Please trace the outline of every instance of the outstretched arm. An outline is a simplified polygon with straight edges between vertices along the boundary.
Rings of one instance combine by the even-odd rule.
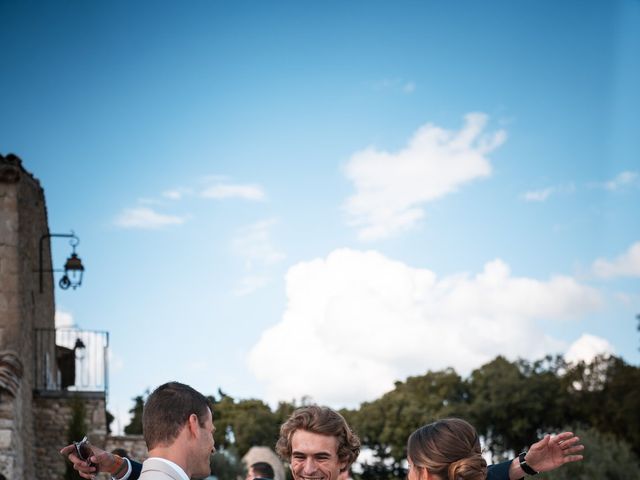
[[[89,479],[94,479],[98,472],[104,472],[108,473],[118,480],[137,480],[140,470],[140,464],[110,453],[92,445],[90,447],[93,454],[88,461],[82,460],[77,456],[75,446],[72,444],[61,449],[60,453],[68,459],[73,464],[73,468],[77,471],[82,478]]]
[[[579,443],[579,437],[575,436],[572,432],[564,432],[557,435],[551,435],[547,434],[543,439],[533,444],[529,449],[524,457],[527,465],[537,472],[546,472],[557,468],[565,464],[582,460],[583,456],[579,453],[584,449],[583,445]],[[521,468],[519,458],[515,458],[511,463],[509,470],[509,480],[516,480],[525,477],[525,471]]]

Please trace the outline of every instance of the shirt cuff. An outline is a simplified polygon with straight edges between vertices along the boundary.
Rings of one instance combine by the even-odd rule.
[[[126,458],[125,456],[124,461],[127,462],[127,470],[124,476],[119,478],[114,477],[110,477],[113,479],[111,480],[127,480],[129,477],[132,471],[132,468],[131,463],[128,458]]]

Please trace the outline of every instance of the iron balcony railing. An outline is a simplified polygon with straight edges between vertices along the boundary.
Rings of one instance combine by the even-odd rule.
[[[107,392],[108,388],[108,352],[109,336],[107,331],[93,331],[73,329],[62,329],[36,329],[34,342],[35,366],[34,378],[36,390],[45,391],[57,390]]]

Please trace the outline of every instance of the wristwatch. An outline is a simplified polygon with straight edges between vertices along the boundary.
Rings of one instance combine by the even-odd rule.
[[[526,452],[521,452],[518,457],[520,466],[525,473],[530,476],[537,475],[539,472],[534,469],[529,465],[527,463],[525,457],[527,452],[525,451]]]

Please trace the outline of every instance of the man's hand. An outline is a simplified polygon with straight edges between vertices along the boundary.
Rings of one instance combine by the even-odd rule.
[[[582,460],[583,456],[579,454],[584,448],[583,444],[579,444],[579,437],[575,436],[572,432],[564,432],[557,435],[551,435],[547,434],[544,438],[531,446],[525,457],[526,462],[530,467],[539,472],[544,472],[552,470],[568,463]]]
[[[100,449],[92,445],[90,447],[93,454],[87,461],[80,459],[77,455],[75,445],[71,444],[61,449],[60,453],[67,458],[73,464],[73,468],[77,471],[82,478],[89,479],[94,479],[97,472],[106,472],[111,473],[117,465],[117,461],[114,455],[106,451]],[[97,467],[90,466],[90,462],[96,465]]]

